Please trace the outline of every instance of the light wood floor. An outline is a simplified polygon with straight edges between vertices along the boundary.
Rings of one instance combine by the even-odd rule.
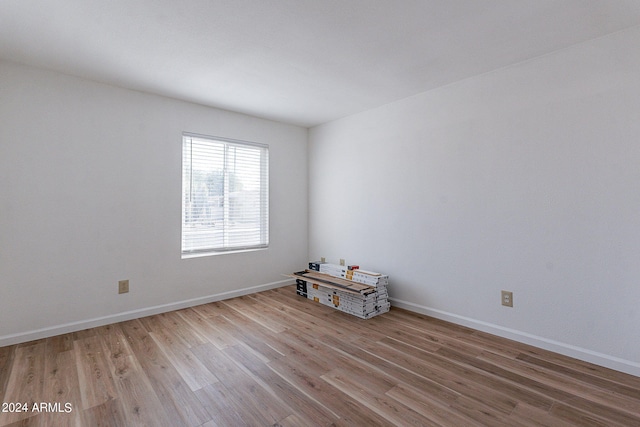
[[[47,410],[64,411],[68,403],[72,412],[0,413],[1,426],[293,426],[335,425],[341,426],[410,425],[487,426],[554,425],[640,426],[640,378],[624,374],[399,309],[369,320],[360,320],[295,295],[295,287],[290,287],[22,344],[0,348],[0,395],[4,403],[48,404]]]

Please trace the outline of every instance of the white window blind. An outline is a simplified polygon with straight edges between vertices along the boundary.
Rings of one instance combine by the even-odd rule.
[[[268,247],[269,238],[268,227],[268,145],[184,133],[183,138],[183,172],[182,253],[183,257],[200,253],[209,253]]]

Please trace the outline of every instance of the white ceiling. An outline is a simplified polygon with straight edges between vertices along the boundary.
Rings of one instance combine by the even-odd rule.
[[[313,126],[560,49],[640,24],[640,1],[636,0],[0,0],[0,58],[125,87],[303,126]]]

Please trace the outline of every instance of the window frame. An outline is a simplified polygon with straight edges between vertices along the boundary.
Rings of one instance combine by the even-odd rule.
[[[181,158],[182,162],[181,173],[182,194],[181,199],[182,206],[181,225],[181,259],[267,249],[269,245],[269,231],[270,227],[269,214],[269,145],[255,142],[187,132],[182,132],[182,149]],[[185,235],[187,203],[193,203],[194,191],[192,187],[189,188],[189,195],[185,189],[185,180],[188,175],[191,180],[190,186],[193,181],[194,160],[192,156],[187,162],[186,158],[186,144],[193,144],[194,139],[215,144],[220,144],[224,146],[222,162],[226,164],[223,169],[223,213],[222,244],[192,249],[185,249],[186,233]],[[231,194],[229,187],[229,169],[226,165],[230,146],[260,150],[259,165],[259,223],[259,242],[253,244],[229,245],[230,217],[228,206]],[[189,151],[191,156],[193,151]],[[187,167],[189,171],[187,176]]]

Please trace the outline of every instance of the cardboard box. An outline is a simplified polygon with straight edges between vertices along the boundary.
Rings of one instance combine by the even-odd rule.
[[[347,267],[318,261],[309,263],[309,270],[297,272],[289,276],[296,278],[296,291],[298,295],[305,296],[311,300],[362,319],[367,319],[389,311],[390,306],[387,289],[388,281],[388,275],[360,270],[358,266]]]
[[[320,266],[323,264],[325,264],[325,262],[319,261],[315,261],[313,262],[309,262],[309,269],[311,270],[320,271]]]
[[[307,293],[307,283],[304,281],[301,282],[303,283],[296,283],[296,290],[302,292]]]

